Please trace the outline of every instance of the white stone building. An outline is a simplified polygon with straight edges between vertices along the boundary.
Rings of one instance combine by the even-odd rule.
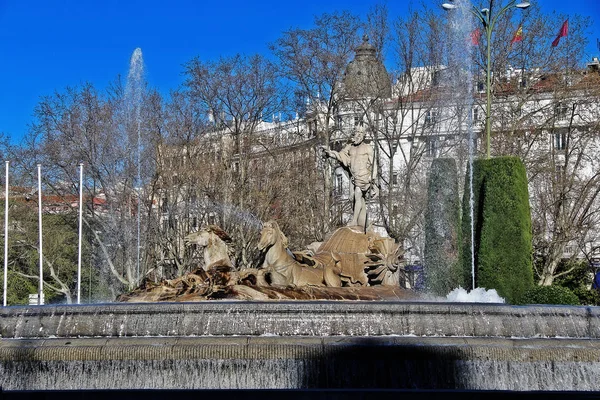
[[[253,133],[256,140],[246,155],[256,159],[278,152],[283,155],[306,150],[307,158],[321,164],[318,147],[325,144],[337,150],[350,138],[358,123],[368,126],[368,140],[376,146],[380,198],[370,200],[369,222],[377,229],[404,240],[408,263],[416,263],[421,259],[423,250],[423,214],[427,183],[427,172],[432,159],[439,157],[454,157],[459,167],[459,176],[464,174],[469,154],[470,132],[475,157],[484,153],[485,88],[476,76],[472,85],[458,88],[444,84],[448,68],[441,66],[415,68],[392,84],[383,64],[376,59],[374,49],[366,40],[357,50],[356,57],[348,66],[336,100],[336,111],[326,120],[323,104],[311,104],[305,117],[284,121],[274,120],[259,123]],[[549,74],[538,71],[509,70],[495,81],[492,111],[492,155],[515,155],[523,158],[528,170],[534,231],[549,242],[562,242],[555,251],[562,251],[564,255],[597,256],[600,247],[599,216],[600,166],[600,77],[598,59],[594,59],[585,71],[573,71],[563,74]],[[338,166],[333,169],[333,206],[340,225],[350,219],[351,208],[348,197],[351,183],[345,170]],[[182,157],[186,160],[211,153],[215,161],[231,144],[221,130],[215,130],[207,143],[200,144],[201,150],[193,157]],[[182,218],[193,220],[178,229],[190,230],[201,224],[214,222],[214,214],[201,212],[197,207],[194,217],[188,212]],[[181,158],[181,149],[172,150],[164,158]],[[562,196],[564,205],[553,204]],[[237,169],[233,156],[231,170]]]

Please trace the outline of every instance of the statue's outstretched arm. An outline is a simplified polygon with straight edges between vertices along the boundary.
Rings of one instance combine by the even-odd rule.
[[[350,145],[347,145],[340,151],[329,150],[323,147],[320,147],[323,151],[328,157],[333,158],[340,162],[341,163],[346,167],[349,165],[350,161],[350,155],[349,153],[350,149]]]
[[[346,167],[350,165],[351,161],[350,150],[352,146],[348,144],[339,152],[335,152],[336,154],[336,159]]]

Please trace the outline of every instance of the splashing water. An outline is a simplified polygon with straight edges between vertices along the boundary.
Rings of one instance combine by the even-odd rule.
[[[221,212],[226,215],[231,219],[238,223],[241,223],[254,230],[259,231],[262,229],[262,222],[257,216],[250,212],[245,210],[242,210],[235,206],[230,204],[211,202],[209,208],[216,212]]]
[[[505,303],[505,299],[498,295],[497,291],[494,289],[487,290],[483,288],[477,288],[469,292],[468,291],[460,287],[450,292],[446,297],[447,301],[452,302],[484,303]]]
[[[141,217],[140,206],[142,202],[142,197],[141,158],[142,149],[141,126],[141,109],[143,97],[144,81],[144,68],[141,48],[136,48],[131,57],[126,89],[126,98],[129,114],[134,120],[137,133],[136,156],[137,172],[135,186],[138,204],[137,215],[137,234],[136,245],[137,249],[136,272],[136,278],[139,283],[140,277],[140,259],[141,237]]]

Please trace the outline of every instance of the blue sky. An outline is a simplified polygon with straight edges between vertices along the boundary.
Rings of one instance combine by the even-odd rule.
[[[82,0],[42,1],[0,0],[0,131],[10,136],[14,143],[27,131],[27,124],[31,122],[33,110],[40,97],[72,85],[88,81],[101,88],[120,74],[126,77],[130,55],[136,47],[142,47],[149,85],[165,93],[182,83],[181,65],[197,55],[204,59],[213,59],[221,55],[267,53],[267,45],[279,37],[281,32],[293,27],[311,27],[314,15],[346,9],[363,16],[376,1],[342,0],[308,0],[293,2],[267,0],[260,3],[240,0],[203,2],[187,0],[110,0],[94,1]],[[579,14],[592,16],[594,23],[588,55],[600,55],[600,51],[595,51],[596,38],[600,38],[600,0],[536,0],[544,9],[564,14]],[[387,0],[391,17],[407,12],[409,2],[401,0],[391,1]],[[432,5],[443,1],[431,0]]]

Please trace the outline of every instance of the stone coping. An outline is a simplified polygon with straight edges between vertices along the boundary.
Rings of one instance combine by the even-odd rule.
[[[387,302],[321,301],[276,301],[258,302],[234,301],[212,301],[195,303],[116,303],[106,304],[10,307],[0,309],[0,338],[134,337],[258,336],[272,335],[283,336],[400,336],[441,337],[570,338],[600,338],[600,307],[550,306],[545,305],[517,306],[497,304],[463,303]]]

